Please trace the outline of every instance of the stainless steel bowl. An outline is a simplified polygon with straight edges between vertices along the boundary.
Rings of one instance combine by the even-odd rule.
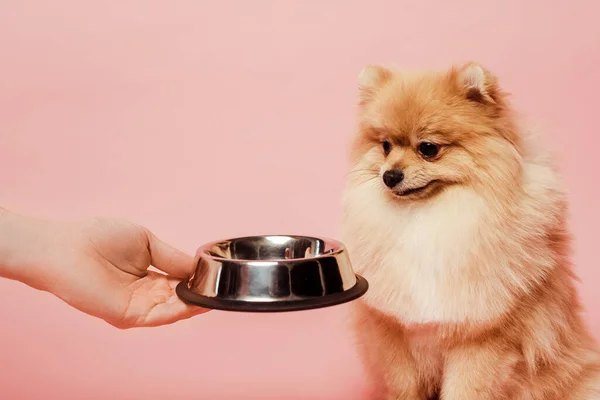
[[[258,312],[271,312],[304,310],[331,306],[351,301],[363,295],[368,289],[367,281],[354,273],[346,249],[340,242],[330,239],[301,236],[274,235],[244,237],[209,243],[204,245],[198,249],[195,260],[196,269],[192,275],[177,286],[177,294],[185,302],[206,308],[233,311]]]

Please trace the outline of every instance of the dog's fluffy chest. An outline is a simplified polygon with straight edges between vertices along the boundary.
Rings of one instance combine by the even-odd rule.
[[[489,257],[479,252],[485,209],[483,201],[473,193],[465,191],[449,193],[438,202],[427,205],[400,207],[392,203],[366,203],[366,199],[358,194],[354,199],[351,192],[346,208],[347,214],[344,223],[344,239],[356,268],[371,282],[370,289],[364,300],[372,306],[409,324],[463,322],[466,318],[477,319],[477,302],[481,307],[481,315],[490,315],[490,304],[496,302],[493,293],[483,295],[477,291],[482,283],[470,277],[475,262],[489,262]]]

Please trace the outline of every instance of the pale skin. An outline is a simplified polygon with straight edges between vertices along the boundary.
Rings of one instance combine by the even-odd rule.
[[[0,208],[0,277],[16,280],[39,290],[50,292],[74,308],[92,316],[100,318],[117,328],[151,327],[173,323],[207,311],[184,303],[176,296],[175,286],[193,271],[193,257],[165,243],[144,227],[126,221],[107,219],[91,219],[79,222],[65,222],[49,221],[25,216]],[[150,265],[164,273],[149,270]]]

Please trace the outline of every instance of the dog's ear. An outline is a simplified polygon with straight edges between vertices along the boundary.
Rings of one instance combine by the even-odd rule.
[[[454,68],[451,72],[451,77],[457,85],[457,88],[464,97],[475,102],[485,104],[495,104],[500,105],[502,98],[502,94],[498,85],[497,78],[481,65],[473,62],[458,68]]]
[[[359,103],[363,105],[370,101],[375,93],[390,79],[392,75],[391,71],[384,67],[373,65],[367,65],[361,72],[358,79],[359,97]]]

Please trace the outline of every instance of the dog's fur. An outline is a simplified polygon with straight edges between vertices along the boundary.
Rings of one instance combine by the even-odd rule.
[[[442,72],[408,73],[377,66],[366,67],[359,79],[359,129],[352,150],[352,166],[344,199],[343,238],[355,267],[371,282],[367,295],[354,303],[354,325],[366,370],[378,390],[377,399],[422,399],[465,400],[478,399],[543,400],[600,400],[600,357],[580,315],[580,307],[570,263],[570,240],[565,221],[566,199],[555,171],[539,142],[523,133],[494,75],[474,62]],[[405,179],[391,190],[383,184],[382,173],[392,168],[404,171]],[[439,155],[425,159],[417,150],[423,140],[439,146]],[[422,191],[406,192],[429,184]],[[385,141],[390,154],[381,148]]]

